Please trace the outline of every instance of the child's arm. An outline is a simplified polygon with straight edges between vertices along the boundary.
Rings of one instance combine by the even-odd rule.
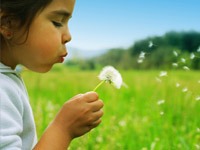
[[[74,97],[70,100],[65,103],[60,111],[57,115],[53,122],[52,122],[46,130],[38,143],[35,147],[34,150],[41,150],[45,149],[52,150],[66,150],[70,143],[73,139],[82,135],[88,132],[95,127],[98,126],[101,121],[101,116],[102,118],[103,113],[101,109],[103,107],[103,103],[99,98],[98,100],[98,95],[94,92],[89,92],[85,94],[81,94]]]

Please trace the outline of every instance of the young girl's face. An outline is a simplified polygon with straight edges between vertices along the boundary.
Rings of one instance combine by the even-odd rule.
[[[69,32],[68,26],[68,22],[71,17],[73,11],[75,0],[53,0],[45,9],[38,13],[32,23],[29,30],[28,37],[25,43],[16,45],[12,47],[12,58],[14,65],[18,64],[18,63],[22,64],[31,70],[38,72],[46,72],[50,70],[52,66],[56,63],[63,63],[64,58],[67,54],[67,50],[65,44],[71,40],[71,36]],[[18,32],[22,34],[23,30]],[[25,34],[24,37],[25,39]]]

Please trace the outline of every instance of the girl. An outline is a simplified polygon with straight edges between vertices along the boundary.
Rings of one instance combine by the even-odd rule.
[[[60,110],[55,118],[48,127],[39,141],[37,143],[34,121],[25,86],[19,74],[14,70],[17,64],[21,64],[33,71],[43,73],[49,71],[55,63],[62,63],[67,54],[67,50],[65,44],[71,40],[71,36],[68,27],[68,22],[71,17],[74,8],[75,0],[1,0],[0,18],[1,18],[0,30],[1,36],[0,59],[0,149],[3,150],[19,149],[26,150],[32,149],[43,150],[59,150],[66,149],[73,139],[86,133],[100,124],[103,113],[102,111],[103,103],[98,97],[97,93],[93,92],[88,92],[84,94],[80,94],[75,96],[66,102]]]

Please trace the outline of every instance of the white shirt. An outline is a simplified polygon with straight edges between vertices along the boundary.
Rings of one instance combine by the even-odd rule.
[[[26,89],[22,80],[17,72],[8,67],[1,63],[0,64],[0,150],[31,150],[36,143],[37,139],[34,120],[31,107],[30,106],[28,95]]]

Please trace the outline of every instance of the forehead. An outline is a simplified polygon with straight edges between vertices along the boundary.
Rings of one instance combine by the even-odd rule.
[[[48,5],[47,6],[43,11],[43,13],[50,13],[58,11],[62,11],[63,13],[65,12],[67,14],[71,15],[73,11],[75,3],[75,0],[52,0],[52,2]]]

